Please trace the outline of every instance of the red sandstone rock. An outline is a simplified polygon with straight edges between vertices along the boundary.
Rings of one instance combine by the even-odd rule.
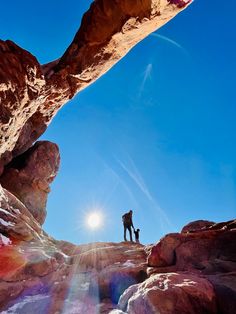
[[[58,262],[61,262],[60,255],[63,255],[54,244],[53,240],[41,229],[41,227],[23,204],[7,191],[0,188],[0,234],[10,240],[9,242],[0,248],[0,280],[6,280],[9,282],[28,279],[37,276],[42,276],[52,271],[58,266]],[[50,252],[46,252],[48,248]]]
[[[144,246],[138,244],[124,243],[94,243],[86,245],[77,246],[54,240],[45,233],[27,208],[14,196],[9,192],[1,188],[0,209],[0,234],[9,239],[4,245],[0,246],[0,295],[5,297],[0,298],[0,310],[15,308],[17,313],[33,313],[36,308],[38,314],[45,313],[45,308],[47,304],[47,313],[61,312],[64,307],[67,313],[76,313],[75,308],[79,313],[89,309],[90,313],[95,313],[101,307],[102,313],[107,313],[116,306],[111,301],[117,302],[124,290],[131,285],[141,282],[146,278],[146,254]],[[70,257],[61,251],[60,246],[71,255]],[[103,304],[104,300],[111,300]]]
[[[150,251],[150,247],[125,242],[119,243],[93,243],[85,245],[77,246],[61,241],[56,241],[47,235],[28,210],[18,199],[6,190],[0,189],[0,200],[0,233],[11,241],[0,246],[0,311],[6,310],[10,313],[13,307],[18,314],[36,312],[54,314],[63,310],[67,313],[95,313],[99,311],[105,314],[110,313],[121,313],[116,304],[121,295],[119,304],[125,313],[159,313],[163,314],[194,313],[216,313],[231,314],[235,306],[236,287],[235,282],[236,274],[235,263],[236,259],[234,242],[235,232],[235,221],[217,225],[219,230],[210,228],[204,231],[180,234],[172,234],[165,237],[152,249],[149,257],[154,254],[162,258],[160,264],[155,256],[153,262],[162,267],[152,267],[152,271],[148,271],[149,278],[147,278],[146,252]],[[164,267],[163,262],[173,265]]]
[[[22,201],[27,208],[39,223],[43,225],[46,215],[46,207],[47,197],[50,190],[49,185],[53,180],[57,173],[59,167],[60,159],[58,147],[57,145],[46,141],[39,141],[32,148],[22,155],[14,160],[8,167],[0,178],[1,185],[15,195],[18,199]]]
[[[126,290],[119,300],[119,307],[124,311],[131,314],[154,314],[158,313],[163,314],[186,314],[190,313],[192,314],[207,313],[212,314],[217,313],[216,299],[213,286],[209,281],[205,279],[190,273],[168,273],[164,274],[157,274],[152,276],[140,284],[132,286]]]
[[[152,248],[148,258],[148,264],[149,266],[160,267],[165,267],[170,266],[175,264],[175,250],[177,247],[181,242],[181,235],[177,234],[169,234],[162,239],[154,246]]]
[[[4,165],[8,164],[12,158],[26,151],[45,130],[48,124],[61,107],[78,92],[85,88],[105,73],[126,54],[133,46],[166,23],[187,6],[189,1],[129,0],[112,1],[108,0],[98,0],[93,2],[89,10],[84,16],[80,28],[71,44],[60,59],[41,66],[33,55],[9,41],[0,41],[0,174],[2,173]]]
[[[37,108],[37,99],[42,91],[45,81],[43,77],[42,70],[35,57],[28,52],[22,49],[12,42],[8,41],[4,42],[0,40],[0,143],[1,167],[12,159],[12,151],[15,147],[21,131],[29,117],[29,115],[35,112]],[[28,135],[23,141],[29,141]],[[20,150],[19,144],[17,150]]]
[[[217,271],[236,271],[236,251],[234,248],[234,244],[236,240],[236,231],[234,221],[230,221],[223,224],[218,224],[218,229],[210,227],[190,233],[172,234],[167,235],[156,245],[152,249],[148,259],[149,266],[156,267],[164,267],[173,266],[174,271],[181,270],[186,270],[191,269],[200,270],[205,273],[213,273]]]
[[[209,227],[215,224],[214,222],[204,220],[200,220],[192,222],[191,222],[182,228],[181,233],[185,233],[190,232],[204,230],[204,229]]]
[[[156,245],[152,247],[147,263],[152,266],[147,272],[146,254],[151,248],[128,243],[100,243],[78,246],[61,241],[55,241],[42,230],[40,224],[44,221],[46,200],[49,186],[57,171],[59,160],[57,147],[53,143],[40,142],[31,148],[32,143],[44,132],[48,124],[63,104],[106,72],[130,50],[138,42],[171,19],[191,1],[185,0],[135,0],[131,2],[127,0],[96,0],[85,15],[80,28],[72,43],[61,58],[48,64],[41,66],[31,54],[9,41],[0,41],[0,171],[1,174],[5,165],[9,164],[1,178],[2,182],[16,197],[0,187],[0,309],[22,313],[95,313],[99,310],[103,313],[124,313],[115,307],[119,297],[124,292],[120,300],[121,308],[131,314],[140,313],[215,313],[232,314],[236,307],[236,266],[235,244],[236,230],[236,221],[215,224],[203,221],[194,222],[184,227],[181,234],[169,234]]]
[[[214,288],[217,302],[218,312],[218,313],[227,314],[234,313],[236,308],[236,271],[232,272],[225,273],[225,272],[214,275],[207,276],[207,279],[210,281]]]
[[[156,245],[152,249],[148,258],[148,264],[153,268],[149,268],[147,272],[149,276],[160,273],[190,271],[201,278],[203,277],[209,281],[214,288],[218,312],[226,314],[231,314],[236,304],[236,252],[235,248],[236,234],[236,220],[214,224],[210,224],[201,229],[194,227],[199,226],[199,222],[189,224],[184,230],[191,230],[191,232],[186,232],[179,234],[170,234],[166,236]]]

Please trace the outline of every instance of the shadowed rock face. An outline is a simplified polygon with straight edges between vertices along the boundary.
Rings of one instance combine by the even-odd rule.
[[[203,277],[209,288],[204,289],[205,293],[204,300],[201,300],[201,292],[204,288],[201,288],[198,294],[197,302],[199,302],[199,307],[196,308],[195,301],[191,301],[192,305],[195,309],[194,311],[192,307],[185,313],[197,313],[197,308],[199,313],[234,313],[236,304],[236,251],[235,247],[236,235],[236,220],[226,222],[218,223],[198,221],[189,224],[183,228],[181,233],[171,234],[166,236],[152,248],[147,260],[149,266],[148,273],[159,286],[160,276],[155,277],[156,274],[174,273],[184,277],[188,280],[192,280],[188,289],[196,289]],[[174,307],[173,301],[178,293],[178,289],[173,290],[175,296],[171,296],[171,303]],[[178,287],[184,288],[186,283],[179,277],[177,278],[183,281]],[[127,308],[129,302],[125,297],[123,306]],[[157,299],[162,293],[159,289],[156,293]],[[170,279],[168,284],[173,285],[176,279],[175,278],[173,283]],[[181,309],[177,309],[175,313],[181,313]],[[192,275],[196,276],[195,279],[191,279]],[[190,300],[193,296],[191,291]],[[159,309],[160,304],[155,307]],[[166,295],[169,297],[169,290]],[[172,291],[172,287],[167,289]],[[185,303],[184,308],[188,308]],[[160,313],[170,313],[164,311]],[[205,302],[207,297],[208,299],[207,303]]]
[[[106,72],[130,50],[134,45],[167,22],[183,9],[191,1],[185,0],[96,0],[84,17],[80,28],[74,39],[62,57],[45,65],[40,65],[34,56],[10,41],[0,41],[0,172],[1,176],[0,181],[6,189],[0,188],[0,313],[32,314],[86,313],[141,314],[216,313],[231,314],[235,312],[236,304],[236,220],[219,224],[203,221],[194,222],[184,227],[181,233],[169,234],[152,247],[131,243],[96,243],[78,246],[64,241],[56,241],[44,232],[41,227],[46,215],[45,207],[49,186],[57,172],[59,164],[59,153],[56,144],[43,141],[31,146],[45,130],[53,117],[63,104]]]
[[[44,65],[40,65],[35,57],[11,41],[0,41],[0,182],[2,186],[12,193],[9,200],[13,200],[13,193],[16,197],[14,202],[19,202],[16,208],[22,207],[32,215],[29,219],[35,218],[33,228],[19,222],[11,222],[7,226],[11,229],[10,233],[3,230],[2,237],[4,243],[5,235],[11,235],[19,229],[27,238],[31,236],[31,231],[36,229],[37,222],[42,224],[46,216],[46,206],[47,196],[50,190],[49,186],[56,174],[59,166],[59,153],[56,145],[49,142],[38,142],[32,148],[32,145],[46,129],[51,120],[60,108],[78,92],[92,83],[107,71],[117,62],[136,44],[148,35],[166,23],[183,9],[187,4],[181,5],[165,0],[135,0],[131,2],[127,0],[96,0],[84,16],[80,27],[71,44],[61,58]],[[4,209],[1,213],[17,220],[14,213],[8,215]],[[12,206],[8,203],[8,195],[4,200],[10,207],[5,207],[11,210]],[[68,245],[64,251],[68,251],[72,245]]]
[[[145,0],[118,0],[114,1],[106,0],[98,0],[93,2],[88,12],[84,15],[81,26],[71,44],[61,58],[42,66],[38,62],[36,58],[26,51],[10,41],[0,41],[0,175],[3,170],[4,165],[8,164],[13,158],[26,151],[39,136],[43,133],[53,117],[62,106],[78,92],[85,88],[106,72],[128,52],[135,45],[152,32],[158,29],[186,7],[189,1]]]
[[[27,136],[23,131],[23,138],[18,141],[21,132],[31,113],[36,111],[38,104],[38,98],[45,83],[41,68],[36,59],[28,52],[22,49],[12,42],[8,41],[5,42],[0,40],[0,153],[1,157],[0,162],[0,173],[2,172],[4,164],[6,164],[17,154],[21,153],[26,141],[29,141],[31,136],[33,140],[37,139],[28,132]],[[33,145],[31,141],[30,146]]]
[[[195,231],[169,234],[162,239],[158,244],[153,247],[148,258],[148,264],[152,267],[172,267],[176,271],[184,271],[190,269],[200,270],[203,274],[210,274],[219,271],[234,271],[236,268],[236,251],[234,248],[234,244],[236,240],[236,221],[233,220],[228,222],[218,224],[212,223],[210,226],[199,229],[195,229]],[[190,224],[182,229],[185,230],[189,228]]]
[[[15,195],[28,209],[37,221],[41,224],[44,222],[46,215],[46,207],[47,197],[50,190],[49,186],[55,177],[58,171],[60,159],[58,145],[45,141],[39,141],[25,153],[14,159],[13,163],[10,163],[4,173],[0,178],[0,182],[2,186]]]

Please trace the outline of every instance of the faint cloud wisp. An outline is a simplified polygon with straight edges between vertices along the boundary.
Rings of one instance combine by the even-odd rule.
[[[170,226],[168,227],[173,227],[173,225],[164,211],[159,205],[153,197],[144,181],[144,180],[137,168],[133,160],[129,154],[127,160],[126,164],[118,159],[119,158],[115,158],[117,162],[121,167],[136,184],[142,192],[146,197],[150,203],[152,208],[156,210],[157,210],[159,217],[162,229],[164,230],[166,225]],[[129,163],[129,166],[127,166],[127,163]]]
[[[185,48],[183,48],[180,44],[166,36],[155,33],[152,33],[151,36],[154,37],[161,39],[173,45],[181,50],[184,54],[189,55]]]
[[[140,98],[142,94],[147,80],[151,78],[151,74],[153,67],[152,63],[149,63],[146,67],[145,72],[144,70],[144,75],[139,91],[138,98]]]

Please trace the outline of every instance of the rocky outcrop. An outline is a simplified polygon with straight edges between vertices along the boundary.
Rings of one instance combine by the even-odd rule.
[[[4,164],[6,164],[17,154],[21,153],[26,141],[32,141],[28,138],[31,137],[35,142],[36,135],[27,134],[26,138],[18,139],[31,113],[35,111],[40,101],[39,100],[42,89],[45,84],[45,80],[43,76],[41,68],[35,57],[28,52],[22,49],[12,42],[8,41],[5,42],[0,40],[0,154],[1,158],[0,163],[1,174]],[[23,135],[28,132],[23,131]]]
[[[217,313],[216,299],[213,286],[208,280],[192,274],[186,273],[168,273],[164,274],[157,274],[153,275],[141,284],[132,286],[127,289],[120,299],[119,305],[122,310],[128,313],[136,314],[141,313],[145,314],[166,313],[180,314],[189,313]]]
[[[210,274],[219,271],[232,271],[236,270],[236,251],[234,248],[234,243],[236,240],[236,220],[231,221],[219,224],[213,224],[209,227],[205,227],[204,229],[200,229],[190,233],[170,234],[164,237],[157,245],[153,247],[148,259],[149,266],[154,267],[173,267],[173,271],[198,270],[205,274]]]
[[[56,144],[43,141],[31,146],[45,130],[53,117],[63,104],[106,72],[128,52],[134,45],[167,22],[188,5],[189,0],[116,0],[95,0],[84,17],[79,30],[71,44],[61,58],[41,66],[33,55],[9,41],[0,41],[0,181],[6,189],[0,188],[0,311],[5,314],[16,313],[20,314],[43,313],[53,314],[66,313],[143,314],[158,313],[165,314],[192,313],[233,314],[236,307],[236,220],[216,224],[212,222],[202,221],[193,222],[184,227],[181,232],[167,235],[154,246],[145,246],[129,242],[115,243],[95,243],[84,245],[76,245],[63,241],[56,241],[43,231],[41,226],[46,216],[46,203],[49,186],[57,172],[59,164],[59,153]]]
[[[168,0],[135,0],[131,2],[127,0],[112,1],[108,0],[98,0],[93,2],[88,12],[84,15],[81,26],[71,44],[61,58],[48,64],[41,66],[33,55],[9,41],[0,41],[0,166],[0,175],[3,170],[4,165],[8,164],[13,158],[26,151],[45,130],[50,121],[60,108],[78,92],[85,88],[105,73],[117,62],[136,44],[148,35],[166,23],[187,6],[189,0],[172,1]]]
[[[181,233],[184,233],[196,231],[198,230],[207,228],[215,224],[215,223],[211,221],[201,220],[196,220],[198,221],[191,222],[182,228]]]
[[[153,246],[147,260],[149,266],[148,270],[148,274],[152,280],[145,282],[141,285],[127,291],[125,295],[121,298],[120,303],[122,309],[127,309],[132,308],[131,313],[139,313],[135,308],[141,303],[152,308],[151,313],[184,313],[233,313],[236,305],[236,252],[235,248],[236,234],[236,220],[217,224],[213,223],[199,221],[191,223],[184,227],[182,232],[165,236],[160,242]],[[164,307],[157,301],[162,297],[168,303]],[[142,293],[142,289],[146,289],[148,293]],[[175,302],[181,298],[181,302]]]
[[[26,314],[35,312],[40,313],[88,313],[119,314],[126,313],[130,314],[151,313],[171,314],[186,313],[233,314],[236,306],[236,264],[235,247],[236,221],[214,224],[204,230],[200,229],[190,233],[179,233],[167,235],[152,247],[129,242],[113,243],[93,243],[79,246],[63,241],[56,241],[45,233],[25,205],[9,192],[1,188],[0,195],[0,307],[1,313],[11,313]]]
[[[106,313],[114,308],[120,296],[129,286],[143,281],[146,277],[146,253],[143,245],[128,243],[95,243],[81,246],[69,245],[53,239],[46,234],[25,206],[10,193],[5,190],[1,189],[0,230],[1,239],[0,246],[0,311],[7,311],[2,313],[11,313],[14,307],[16,313],[32,313],[35,307],[38,314],[45,313],[45,306],[48,313],[60,312],[66,308],[65,313],[81,313],[86,310],[90,313],[95,313],[99,308],[103,309],[100,313]],[[60,249],[61,245],[68,248],[67,254],[63,253]]]
[[[44,221],[46,216],[46,207],[47,197],[50,190],[49,186],[55,177],[58,171],[60,159],[58,146],[57,145],[47,141],[39,141],[25,153],[14,159],[14,161],[8,165],[4,173],[0,178],[0,182],[4,188],[12,193],[24,204],[34,217],[41,225]]]

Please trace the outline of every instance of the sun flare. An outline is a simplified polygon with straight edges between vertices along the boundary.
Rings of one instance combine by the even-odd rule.
[[[97,229],[101,227],[102,226],[103,218],[102,214],[98,212],[93,212],[88,214],[86,220],[86,226],[87,224],[88,228],[93,229]]]

